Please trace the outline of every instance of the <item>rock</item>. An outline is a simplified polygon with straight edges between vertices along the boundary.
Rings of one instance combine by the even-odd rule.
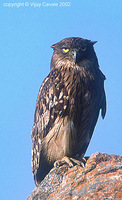
[[[113,155],[109,155],[104,153],[99,153],[97,152],[90,156],[84,168],[81,167],[77,165],[71,168],[69,168],[65,165],[62,166],[58,168],[53,168],[40,184],[40,185],[33,190],[31,195],[26,199],[28,200],[68,200],[72,199],[73,200],[87,200],[91,199],[96,200],[118,200],[122,199],[122,156]]]

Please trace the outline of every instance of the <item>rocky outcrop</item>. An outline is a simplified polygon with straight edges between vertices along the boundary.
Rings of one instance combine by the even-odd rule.
[[[71,168],[69,168],[65,165],[62,166],[58,168],[53,168],[45,178],[40,184],[40,185],[33,190],[31,195],[26,199],[28,200],[68,200],[72,199],[73,200],[87,200],[91,199],[96,200],[108,200],[106,199],[115,200],[121,200],[122,198],[122,156],[112,155],[108,155],[104,153],[99,153],[97,152],[90,156],[84,168],[81,167],[77,165]]]

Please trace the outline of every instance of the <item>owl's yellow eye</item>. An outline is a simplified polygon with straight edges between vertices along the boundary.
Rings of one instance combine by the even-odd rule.
[[[82,47],[84,48],[81,48],[82,51],[86,51],[86,47]]]
[[[64,48],[62,49],[64,53],[67,53],[69,50],[69,48]]]

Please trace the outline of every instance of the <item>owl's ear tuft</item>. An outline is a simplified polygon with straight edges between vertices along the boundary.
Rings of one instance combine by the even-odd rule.
[[[53,48],[55,51],[56,44],[54,44],[50,47]]]
[[[97,41],[91,41],[92,46],[93,45],[97,43]]]

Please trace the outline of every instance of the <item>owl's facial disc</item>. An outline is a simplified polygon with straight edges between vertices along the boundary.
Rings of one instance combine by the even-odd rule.
[[[69,59],[69,58],[73,60],[76,65],[77,62],[77,54],[79,50],[77,49],[71,49],[67,47],[64,47],[64,45],[61,49],[63,54],[65,55],[65,58]]]

